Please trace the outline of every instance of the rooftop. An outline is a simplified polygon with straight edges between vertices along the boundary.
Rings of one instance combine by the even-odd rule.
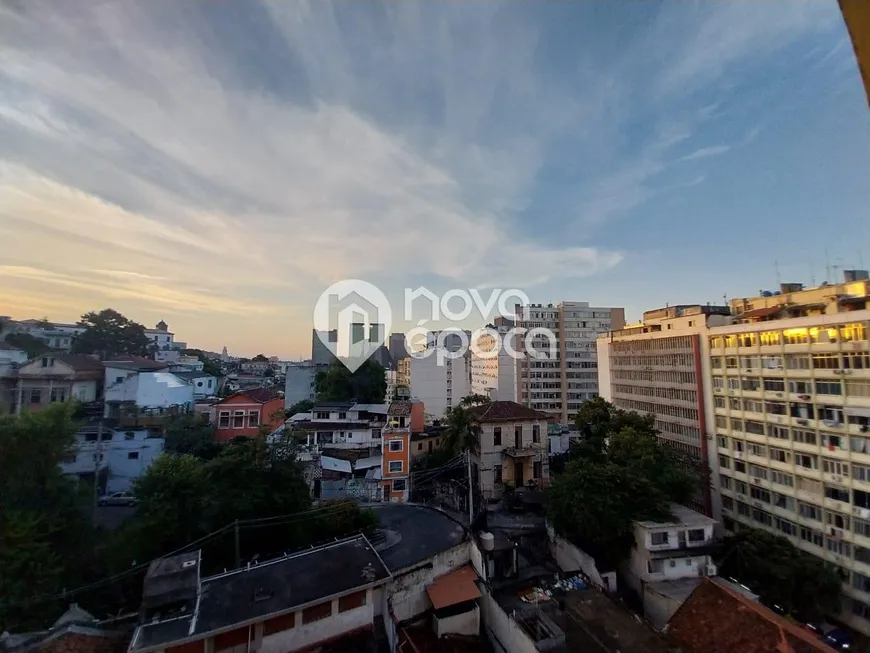
[[[107,368],[120,369],[132,371],[153,371],[165,369],[170,366],[168,363],[142,358],[134,357],[133,361],[129,359],[112,361],[106,361],[102,364]]]
[[[351,410],[356,403],[352,401],[346,402],[335,401],[335,402],[324,401],[316,403],[312,409],[313,412],[322,411],[346,411]]]
[[[667,629],[671,639],[691,653],[731,653],[735,651],[742,653],[819,653],[831,651],[828,647],[800,628],[758,603],[727,588],[720,584],[705,578],[688,599],[671,618]]]
[[[90,356],[84,355],[51,354],[55,361],[60,362],[70,367],[77,372],[103,371],[103,363],[99,360]]]
[[[393,416],[407,416],[411,414],[411,409],[412,403],[409,401],[393,401],[390,405],[388,411],[388,415]]]
[[[12,345],[4,341],[0,341],[0,350],[17,351],[24,351],[19,348]]]
[[[358,536],[260,564],[202,579],[198,606],[194,615],[145,625],[138,630],[130,649],[137,651],[161,650],[176,642],[201,638],[215,631],[258,621],[266,616],[276,616],[296,611],[306,606],[378,584],[390,578],[389,570],[364,536]]]
[[[493,422],[527,420],[546,420],[548,416],[544,413],[539,412],[512,401],[495,401],[489,403],[471,407],[469,411],[480,423]]]
[[[426,506],[409,504],[382,504],[371,506],[380,520],[380,529],[394,533],[398,538],[387,538],[393,545],[379,549],[380,556],[392,572],[414,565],[456,546],[466,539],[466,532],[463,526],[441,511]]]
[[[244,396],[258,403],[264,403],[281,397],[275,389],[261,387],[238,391],[226,398],[228,399],[231,397]]]
[[[699,513],[679,504],[671,503],[670,508],[673,519],[665,521],[643,521],[637,522],[639,526],[649,529],[659,528],[673,526],[699,527],[717,524],[716,520]]]
[[[209,376],[213,376],[206,373],[202,371],[176,371],[171,373],[175,374],[174,375],[186,381],[189,381]]]

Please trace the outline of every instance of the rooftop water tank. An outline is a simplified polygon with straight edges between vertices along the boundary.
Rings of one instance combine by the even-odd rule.
[[[484,551],[494,551],[494,535],[489,532],[481,532],[480,535],[481,546]]]

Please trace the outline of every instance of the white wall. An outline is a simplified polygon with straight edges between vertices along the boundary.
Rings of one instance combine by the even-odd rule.
[[[0,361],[4,361],[21,364],[27,362],[27,355],[25,351],[16,349],[0,349]]]
[[[394,612],[399,623],[421,615],[432,607],[425,587],[436,579],[470,562],[470,542],[464,541],[458,545],[437,555],[426,562],[432,562],[432,567],[426,566],[410,573],[404,574],[400,571],[393,572],[394,579],[391,590],[391,599]]]
[[[88,380],[74,382],[71,387],[71,396],[83,402],[91,402],[96,400],[97,394],[98,382],[95,380]]]
[[[455,634],[471,636],[475,636],[479,635],[480,629],[480,609],[475,605],[474,608],[466,612],[441,619],[433,616],[433,629],[437,637],[441,637],[447,634]]]
[[[615,571],[600,572],[593,558],[589,555],[560,536],[556,535],[552,526],[548,524],[547,530],[550,541],[550,551],[561,570],[567,572],[581,570],[594,582],[612,592],[617,590]]]
[[[313,645],[317,643],[372,624],[374,618],[371,591],[368,591],[366,605],[338,614],[338,600],[333,600],[333,616],[302,626],[302,612],[296,612],[296,626],[291,629],[263,637],[257,653],[285,653],[302,649]]]
[[[106,401],[135,401],[137,396],[138,386],[138,373],[134,371],[119,368],[107,367],[105,371],[104,384],[104,396]]]
[[[183,380],[168,372],[150,372],[140,373],[136,397],[136,405],[142,407],[164,407],[180,405],[193,405],[193,388]]]
[[[440,366],[437,351],[425,358],[410,358],[410,373],[411,395],[424,403],[426,413],[436,419],[441,418],[448,407],[455,407],[463,397],[471,394],[471,378],[470,356],[441,360]],[[447,378],[450,370],[450,379]]]
[[[485,593],[481,599],[481,604],[483,615],[483,620],[486,631],[496,648],[511,653],[538,653],[535,643],[525,633],[517,623],[508,616],[491,595]]]
[[[106,491],[110,493],[124,491],[131,489],[134,480],[140,477],[163,451],[164,447],[164,438],[148,438],[148,432],[144,430],[130,431],[133,439],[128,439],[127,431],[118,430],[113,435],[107,446],[107,454],[104,460],[108,462],[109,472]]]

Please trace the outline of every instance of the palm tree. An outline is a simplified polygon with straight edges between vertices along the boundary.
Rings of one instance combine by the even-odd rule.
[[[442,439],[442,447],[453,455],[457,455],[462,452],[478,453],[481,429],[479,424],[470,410],[464,406],[460,405],[449,409],[445,412],[444,427]]]

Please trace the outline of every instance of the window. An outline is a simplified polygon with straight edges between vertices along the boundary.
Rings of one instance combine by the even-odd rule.
[[[41,403],[41,389],[32,389],[30,392],[30,404],[36,404]]]
[[[817,394],[834,395],[842,395],[842,384],[838,381],[815,381],[815,387]]]
[[[532,427],[532,439],[533,443],[540,443],[540,425],[534,424]]]
[[[861,481],[866,483],[870,483],[870,467],[852,463],[852,478],[856,480]]]
[[[392,490],[398,492],[403,492],[406,488],[406,483],[405,479],[397,479],[392,481]]]
[[[493,430],[493,446],[502,446],[502,432],[501,427],[496,426]]]
[[[259,419],[260,415],[259,411],[255,410],[250,410],[248,416],[248,427],[257,427],[259,424]]]
[[[341,420],[345,420],[347,417],[347,413],[345,412],[339,412],[338,415],[338,419]]]
[[[346,596],[340,597],[338,601],[338,609],[339,613],[346,612],[353,609],[364,606],[366,603],[366,589]]]
[[[750,475],[754,478],[765,480],[767,480],[768,476],[768,469],[766,468],[754,465],[750,465]]]
[[[403,473],[403,461],[389,461],[389,473]]]
[[[138,460],[139,458],[139,452],[128,452],[127,456],[128,460]]]
[[[766,446],[760,445],[753,443],[748,443],[747,445],[748,453],[751,455],[761,457],[766,457]]]
[[[493,469],[493,473],[494,483],[499,484],[503,483],[503,470],[502,465],[498,464],[499,465],[494,465]]]
[[[838,487],[825,485],[824,490],[825,497],[837,501],[848,503],[849,501],[849,492],[846,490]]]
[[[727,458],[729,457],[723,455],[719,455],[719,465],[721,468],[728,469],[730,468],[730,458]]]
[[[789,462],[790,455],[786,450],[770,447],[770,456],[771,460],[785,463]]]
[[[65,401],[66,395],[64,389],[53,388],[50,392],[50,402],[61,402]]]
[[[782,485],[788,487],[794,487],[794,478],[792,475],[779,471],[775,470],[771,470],[770,474],[772,482],[776,484]]]
[[[245,419],[245,412],[241,410],[233,411],[233,428],[243,428]]]
[[[307,624],[321,620],[332,616],[332,601],[327,601],[327,602],[304,609],[302,615],[302,623]]]
[[[230,411],[219,411],[219,417],[218,428],[228,428],[230,424]]]
[[[694,529],[687,531],[687,538],[689,542],[703,542],[705,539],[705,533],[704,529]]]
[[[823,459],[822,464],[823,472],[833,474],[847,476],[849,472],[847,463],[831,459]]]
[[[518,449],[522,448],[523,444],[523,427],[520,423],[515,426],[515,447]]]
[[[669,538],[669,533],[666,531],[662,532],[655,532],[651,533],[651,546],[657,546],[664,545],[668,544]]]
[[[784,392],[785,388],[785,384],[784,379],[780,378],[765,378],[763,381],[763,386],[765,391],[774,392]]]
[[[812,365],[814,369],[839,369],[839,354],[831,353],[812,354]]]
[[[809,358],[805,355],[787,355],[785,359],[787,369],[808,370],[810,366]]]
[[[809,519],[821,522],[823,517],[823,511],[821,507],[813,504],[799,502],[799,513],[802,518]]]
[[[811,431],[799,429],[795,429],[793,432],[793,437],[795,442],[798,442],[811,445],[816,445],[817,441],[816,434]]]
[[[732,478],[722,475],[720,478],[720,486],[724,489],[731,490],[732,486]]]
[[[320,411],[315,413],[315,419],[326,420],[330,419],[329,418],[329,413],[327,412],[322,412]]]
[[[389,451],[392,452],[401,452],[403,449],[403,441],[400,439],[393,439],[388,441]]]
[[[745,474],[746,472],[746,467],[745,463],[741,461],[735,460],[734,463],[734,468],[735,472]]]
[[[789,440],[789,429],[785,427],[773,425],[768,424],[768,436],[772,438],[784,440]]]
[[[807,469],[818,469],[817,457],[813,455],[801,454],[797,453],[795,456],[795,460],[796,464]]]

